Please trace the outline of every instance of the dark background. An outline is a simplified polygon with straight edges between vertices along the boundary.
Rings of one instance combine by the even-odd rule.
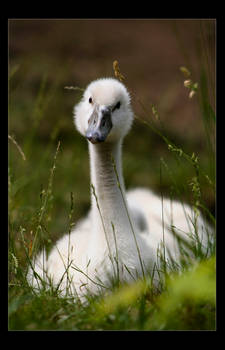
[[[183,137],[200,136],[199,123],[196,117],[196,101],[187,99],[187,91],[182,87],[183,82],[179,67],[185,65],[190,69],[193,76],[198,79],[203,59],[208,61],[210,78],[215,82],[215,20],[116,20],[93,20],[26,20],[9,20],[9,55],[10,65],[17,63],[32,64],[25,81],[33,79],[33,83],[47,72],[49,79],[57,80],[62,72],[65,83],[85,87],[90,81],[100,77],[113,75],[112,63],[116,58],[119,62],[121,71],[126,75],[128,87],[136,92],[146,106],[151,102],[157,105],[162,119],[169,123],[169,127],[183,133]],[[190,122],[195,122],[196,127],[190,131]]]
[[[207,75],[209,90],[209,102],[215,109],[215,41],[216,21],[212,19],[199,20],[193,19],[172,20],[168,19],[69,19],[61,20],[10,19],[8,23],[9,33],[9,134],[14,136],[26,155],[26,161],[22,160],[16,148],[10,142],[9,157],[9,165],[13,190],[11,218],[17,226],[25,220],[30,224],[30,217],[34,215],[34,208],[39,207],[39,195],[41,188],[46,187],[58,139],[62,140],[53,186],[54,199],[49,220],[59,235],[60,229],[64,231],[70,204],[70,192],[74,191],[77,205],[74,215],[75,220],[85,213],[89,206],[89,176],[87,144],[74,129],[72,117],[73,106],[79,99],[81,95],[79,91],[65,90],[64,86],[75,86],[85,88],[91,81],[100,77],[114,76],[113,61],[118,59],[121,72],[125,77],[125,83],[132,95],[132,104],[136,115],[147,120],[152,113],[152,104],[156,105],[157,111],[166,133],[177,145],[190,155],[195,152],[207,173],[212,173],[201,111],[200,98],[198,93],[191,100],[188,96],[189,90],[183,86],[185,78],[180,69],[184,65],[191,71],[191,79],[195,82],[199,82],[204,68]],[[194,175],[193,169],[186,164],[178,164],[169,151],[167,145],[152,130],[136,121],[132,131],[125,141],[124,148],[124,174],[127,187],[144,186],[150,187],[157,192],[163,187],[166,194],[170,193],[171,180],[166,173],[159,179],[159,158],[163,157],[176,178],[177,184],[188,184]],[[203,196],[209,209],[214,212],[215,200],[213,191],[203,182]],[[184,194],[185,200],[191,201],[191,194]]]

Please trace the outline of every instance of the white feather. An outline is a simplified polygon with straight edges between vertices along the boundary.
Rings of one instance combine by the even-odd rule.
[[[91,195],[91,209],[87,217],[79,222],[70,236],[66,235],[58,241],[47,259],[43,251],[34,262],[34,269],[46,282],[50,278],[56,287],[60,282],[60,289],[64,295],[69,284],[70,286],[69,293],[77,294],[81,297],[89,290],[94,293],[99,291],[101,285],[109,285],[110,276],[114,275],[118,267],[120,280],[131,281],[137,274],[141,276],[143,269],[151,271],[157,261],[157,250],[163,239],[173,258],[178,259],[180,252],[175,238],[171,233],[171,224],[187,239],[187,233],[194,232],[194,227],[190,223],[190,218],[194,215],[191,208],[176,201],[163,200],[152,192],[142,188],[131,190],[126,194],[123,179],[121,157],[122,140],[130,129],[133,119],[133,114],[130,104],[130,96],[123,84],[111,77],[94,81],[87,88],[81,101],[74,109],[74,119],[78,131],[84,136],[88,127],[88,121],[96,103],[100,106],[114,106],[119,100],[122,106],[112,113],[112,122],[113,126],[105,142],[97,144],[89,144],[91,180],[97,196]],[[198,219],[198,227],[203,244],[207,245],[206,232],[201,215]],[[38,288],[38,283],[31,268],[28,274],[28,280],[31,285]],[[112,161],[112,155],[115,162],[119,180],[120,188],[118,185],[118,181]],[[70,265],[68,272],[64,273],[69,263]],[[126,215],[128,207],[130,218]],[[89,102],[90,96],[94,102]],[[142,260],[141,264],[138,249]],[[134,232],[136,239],[135,243]]]

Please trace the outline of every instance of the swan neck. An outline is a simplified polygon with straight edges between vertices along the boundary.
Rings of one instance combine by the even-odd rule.
[[[99,195],[100,202],[103,195],[105,200],[108,196],[110,200],[110,195],[114,193],[118,194],[119,189],[118,182],[123,193],[125,192],[124,182],[123,178],[121,160],[121,142],[114,144],[101,144],[89,145],[90,158],[91,168],[91,182],[96,192],[96,195]]]
[[[91,182],[94,188],[95,194],[93,192],[93,187],[91,190],[92,194],[91,198],[92,202],[92,212],[94,237],[99,237],[99,235],[103,237],[107,234],[109,241],[113,242],[113,224],[117,234],[122,238],[128,233],[129,222],[126,211],[126,207],[125,190],[122,172],[121,161],[121,142],[114,144],[101,144],[89,145],[91,170]]]

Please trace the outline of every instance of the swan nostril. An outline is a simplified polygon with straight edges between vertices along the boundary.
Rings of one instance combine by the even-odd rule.
[[[102,127],[104,127],[106,122],[105,118],[103,117],[101,124]]]

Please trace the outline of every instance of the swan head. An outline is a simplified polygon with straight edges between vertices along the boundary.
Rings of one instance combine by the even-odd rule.
[[[77,130],[93,144],[103,142],[116,142],[124,137],[128,132],[132,124],[133,118],[133,113],[130,104],[130,96],[125,86],[117,80],[113,78],[103,78],[91,82],[87,87],[79,104],[76,105],[74,109],[74,119]]]

